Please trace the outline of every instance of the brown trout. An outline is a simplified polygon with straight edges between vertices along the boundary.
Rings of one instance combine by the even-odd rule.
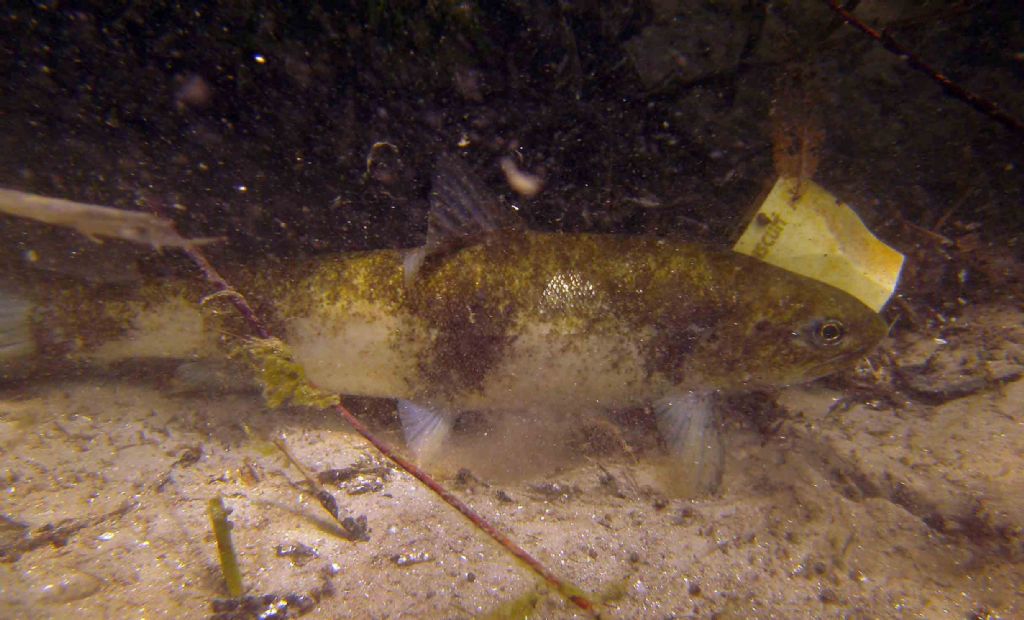
[[[680,487],[695,492],[712,492],[719,486],[723,458],[709,397],[715,391],[797,384],[832,373],[866,354],[883,336],[887,327],[877,314],[843,291],[736,253],[652,237],[527,232],[456,159],[444,159],[435,179],[426,246],[415,250],[382,250],[315,259],[308,264],[262,269],[241,287],[262,306],[313,384],[340,394],[395,398],[409,447],[422,458],[440,450],[456,416],[463,411],[543,411],[552,416],[652,404],[669,451],[676,457]],[[73,342],[74,356],[100,363],[147,357],[193,358],[218,354],[218,329],[185,286],[165,284],[137,293],[136,300],[107,301],[82,293],[28,303],[11,293],[0,299],[0,368],[6,358]]]

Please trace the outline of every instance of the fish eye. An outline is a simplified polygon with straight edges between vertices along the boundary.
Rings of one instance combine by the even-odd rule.
[[[823,346],[834,346],[839,344],[844,338],[846,331],[842,322],[836,319],[829,318],[816,322],[813,328],[813,335],[816,343]]]

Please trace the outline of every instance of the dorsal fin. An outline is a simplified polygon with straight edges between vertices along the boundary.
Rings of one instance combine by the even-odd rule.
[[[522,227],[519,218],[511,211],[503,208],[495,196],[468,167],[462,160],[452,155],[442,155],[436,167],[431,193],[431,204],[428,223],[427,245],[442,245],[454,239],[465,238],[476,238],[499,230],[516,229]]]
[[[520,230],[525,228],[515,213],[503,207],[497,199],[458,156],[446,154],[439,158],[434,174],[430,198],[427,236],[425,246],[408,251],[404,263],[406,285],[410,284],[426,260],[436,255],[466,246],[492,233],[503,230]]]

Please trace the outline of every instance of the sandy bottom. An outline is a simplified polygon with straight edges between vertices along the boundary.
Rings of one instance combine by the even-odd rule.
[[[858,390],[847,383],[842,392],[819,384],[782,391],[770,430],[746,416],[726,414],[724,436],[729,450],[724,490],[718,497],[693,501],[668,498],[659,492],[658,448],[648,425],[596,425],[537,442],[510,439],[494,425],[472,420],[456,436],[451,458],[438,468],[448,486],[556,572],[600,601],[603,618],[1024,618],[1024,404],[1022,316],[1013,308],[978,308],[940,335],[886,343],[890,362],[862,372]],[[256,394],[176,395],[159,380],[109,379],[41,382],[0,394],[0,614],[6,618],[140,618],[255,617],[277,603],[274,617],[428,618],[515,617],[510,601],[542,618],[576,617],[574,608],[413,479],[373,460],[374,450],[331,414],[301,410],[268,412]],[[207,501],[219,495],[228,507],[247,595],[292,595],[287,605],[266,600],[243,610],[212,602],[227,597],[207,512]],[[328,485],[346,515],[365,515],[370,529],[368,543],[342,539],[296,469],[266,440],[283,435],[294,456],[314,473],[346,468]],[[828,411],[844,395],[858,404]]]

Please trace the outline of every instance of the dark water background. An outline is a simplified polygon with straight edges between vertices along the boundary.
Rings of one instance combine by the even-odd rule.
[[[820,125],[826,135],[816,178],[857,205],[874,225],[900,219],[929,228],[955,203],[952,220],[981,222],[985,235],[1003,239],[1020,231],[1022,137],[944,94],[936,84],[837,19],[824,2],[442,2],[240,3],[12,3],[0,15],[0,184],[127,208],[143,199],[188,207],[175,215],[188,233],[227,235],[232,249],[283,254],[416,243],[422,233],[426,194],[435,157],[467,140],[466,154],[497,189],[504,187],[495,161],[514,152],[524,169],[544,175],[547,189],[533,200],[519,200],[536,228],[673,233],[723,241],[772,177],[770,108],[783,80],[796,80],[812,102],[804,113]],[[950,77],[1024,116],[1024,11],[1018,1],[980,3],[903,1],[868,5],[861,13]],[[366,161],[375,142],[395,145],[378,148],[369,172]]]

